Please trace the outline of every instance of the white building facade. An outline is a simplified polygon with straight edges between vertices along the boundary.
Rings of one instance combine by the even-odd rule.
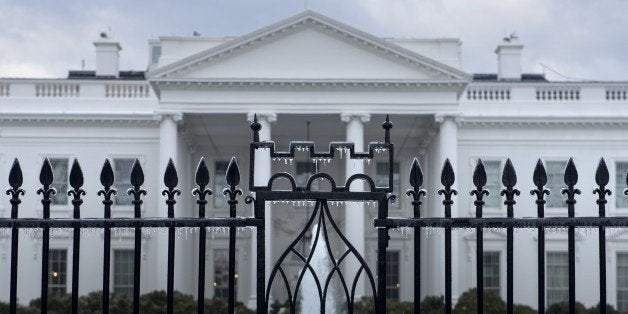
[[[623,195],[628,159],[628,82],[548,82],[542,75],[521,73],[522,44],[513,36],[497,46],[498,74],[470,74],[460,69],[461,42],[457,39],[381,39],[310,11],[237,38],[165,37],[150,41],[148,72],[119,71],[118,65],[120,44],[105,36],[96,41],[96,71],[73,71],[64,79],[0,79],[0,178],[6,178],[14,157],[19,158],[24,174],[26,195],[20,208],[19,217],[42,217],[40,198],[36,194],[38,173],[45,156],[50,159],[56,175],[54,186],[62,192],[53,201],[51,217],[71,217],[67,177],[72,160],[78,159],[85,174],[86,195],[81,217],[99,217],[103,215],[98,176],[105,157],[112,161],[116,175],[116,189],[123,191],[130,187],[128,175],[132,161],[138,157],[146,173],[144,217],[166,217],[161,176],[170,157],[179,170],[181,195],[174,215],[181,217],[199,215],[192,194],[194,168],[202,156],[208,161],[215,194],[225,188],[224,175],[230,156],[237,156],[243,177],[248,176],[249,122],[256,113],[262,128],[260,140],[273,140],[284,150],[291,140],[313,140],[324,149],[330,140],[356,142],[356,149],[383,138],[381,123],[388,113],[394,125],[391,142],[395,143],[395,193],[402,196],[391,207],[390,216],[412,216],[412,205],[403,194],[409,187],[408,176],[413,158],[418,157],[425,171],[427,195],[422,216],[443,217],[439,172],[446,157],[452,161],[457,177],[452,217],[474,217],[471,175],[479,157],[485,162],[490,193],[483,215],[503,217],[507,212],[499,194],[502,165],[509,156],[516,167],[521,195],[517,199],[515,217],[536,216],[536,204],[527,191],[533,189],[532,172],[539,157],[545,162],[550,180],[547,216],[567,216],[563,195],[558,194],[566,161],[573,156],[581,178],[575,216],[596,216],[594,171],[601,156],[605,158],[612,176],[608,216],[626,216],[628,205]],[[343,179],[359,171],[377,178],[387,174],[383,161],[355,164],[341,160],[315,163],[304,155],[294,160],[256,159],[256,179],[263,180],[278,171],[290,172],[299,180],[321,170]],[[266,232],[266,270],[303,228],[308,206],[268,205]],[[388,297],[408,302],[413,296],[413,260],[411,231],[391,230]],[[377,210],[362,203],[333,207],[345,233],[374,270],[377,235],[372,221]],[[524,230],[515,234],[515,302],[536,306],[537,232]],[[622,310],[628,311],[628,237],[620,230],[610,230],[607,236],[608,302]],[[597,234],[579,228],[576,242],[577,300],[588,306],[598,303]],[[144,231],[141,282],[142,292],[166,289],[166,232]],[[566,300],[567,234],[557,230],[546,235],[547,303]],[[41,241],[37,234],[23,232],[19,253],[20,264],[18,294],[21,304],[39,296]],[[453,232],[453,300],[475,285],[475,236],[465,230]],[[443,234],[425,230],[422,257],[423,296],[444,294]],[[504,230],[485,231],[485,286],[506,298],[506,242]],[[194,295],[196,291],[198,233],[181,231],[176,242],[175,289]],[[249,229],[237,233],[237,300],[255,305],[255,259],[254,236]],[[86,230],[82,239],[80,289],[82,294],[101,289],[102,234]],[[223,232],[208,233],[206,296],[225,296],[226,236]],[[132,233],[114,233],[111,284],[114,291],[128,292],[132,287]],[[55,260],[54,290],[70,292],[72,234],[57,232],[51,240],[51,258]],[[9,283],[10,232],[0,234],[0,282]],[[134,215],[129,198],[117,197],[112,209],[114,218]],[[226,201],[217,196],[209,202],[208,216],[228,216]],[[1,196],[0,217],[9,217],[10,207],[7,196]],[[9,300],[9,285],[0,285],[0,299]],[[250,207],[240,204],[238,215],[251,215]],[[281,300],[286,294],[277,288],[272,297]],[[357,294],[368,294],[369,288],[361,286]]]

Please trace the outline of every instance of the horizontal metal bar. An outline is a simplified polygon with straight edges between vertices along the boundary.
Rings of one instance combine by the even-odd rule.
[[[415,218],[392,217],[384,219],[374,219],[374,227],[394,228],[403,227],[428,227],[443,228],[447,227],[458,228],[506,228],[510,227],[517,228],[556,227],[598,227],[602,226],[607,227],[628,227],[628,217],[554,217],[542,218],[532,217],[510,218],[505,217],[485,218]]]
[[[128,228],[135,227],[148,228],[171,227],[258,227],[263,226],[264,220],[250,217],[239,217],[237,218],[136,218],[111,218],[107,219],[101,218],[86,218],[76,219],[54,218],[47,219],[39,218],[21,218],[17,219],[5,218],[0,218],[0,228],[9,228],[13,227],[22,228],[41,228],[45,227],[56,228]]]
[[[387,192],[354,192],[350,191],[338,192],[301,191],[300,191],[256,191],[256,200],[273,201],[290,201],[294,200],[303,201],[315,201],[321,199],[323,199],[329,202],[336,201],[344,201],[348,202],[355,201],[385,201],[387,197]]]

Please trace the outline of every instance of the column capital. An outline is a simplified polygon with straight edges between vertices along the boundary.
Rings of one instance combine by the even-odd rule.
[[[172,119],[175,123],[179,124],[183,119],[183,114],[180,112],[162,112],[154,114],[153,119],[154,120],[158,122],[160,122],[167,118],[168,118]]]
[[[447,120],[452,119],[456,124],[460,124],[463,120],[462,115],[459,113],[438,113],[434,115],[434,121],[439,124],[441,124]]]
[[[265,119],[268,123],[273,123],[277,121],[277,114],[272,112],[260,113],[251,112],[247,114],[247,121],[249,122],[253,122],[255,114],[256,116],[257,114],[258,119]]]
[[[366,123],[370,121],[371,115],[367,113],[341,113],[340,118],[341,116],[341,121],[346,122],[344,123],[350,122],[352,118],[358,118],[362,121],[360,122]]]

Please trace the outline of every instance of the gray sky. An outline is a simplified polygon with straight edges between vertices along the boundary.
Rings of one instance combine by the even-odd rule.
[[[502,38],[513,32],[518,35],[524,46],[523,72],[542,72],[544,64],[570,78],[593,80],[628,80],[628,1],[618,0],[341,0],[307,0],[310,9],[377,36],[411,38],[457,37],[463,41],[463,70],[472,73],[496,72],[496,58],[493,51]],[[163,35],[191,35],[193,30],[210,37],[239,36],[304,11],[305,0],[182,0],[177,2],[133,0],[97,0],[93,1],[75,0],[0,0],[0,77],[66,77],[68,69],[81,69],[81,59],[86,61],[86,69],[94,69],[94,49],[92,43],[99,33],[111,29],[114,36],[122,45],[121,70],[145,70],[147,65],[147,40]],[[552,79],[563,79],[558,75],[545,71]]]

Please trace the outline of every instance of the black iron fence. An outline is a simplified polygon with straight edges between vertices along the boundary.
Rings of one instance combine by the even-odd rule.
[[[73,313],[79,313],[80,229],[95,228],[104,230],[102,286],[103,313],[109,313],[110,292],[111,228],[134,228],[134,255],[133,312],[140,313],[140,265],[142,228],[168,228],[167,271],[167,313],[174,311],[174,281],[175,233],[177,228],[199,228],[197,310],[204,314],[206,227],[225,227],[229,229],[228,312],[233,313],[235,309],[235,278],[236,227],[251,227],[255,229],[257,254],[255,258],[256,268],[257,313],[268,312],[271,290],[275,282],[287,292],[290,312],[297,310],[304,277],[308,274],[313,277],[323,313],[331,281],[336,277],[340,283],[340,295],[345,299],[348,314],[353,312],[358,280],[365,280],[374,301],[373,312],[386,313],[386,249],[388,245],[390,228],[414,228],[414,312],[420,313],[421,275],[421,228],[444,228],[445,268],[445,313],[452,313],[452,229],[476,228],[477,278],[483,278],[483,230],[487,228],[506,228],[507,312],[513,314],[514,228],[536,228],[538,233],[538,312],[545,313],[545,227],[560,227],[568,229],[569,287],[569,313],[575,313],[576,300],[575,281],[575,227],[598,227],[599,239],[600,312],[606,313],[605,227],[628,227],[628,217],[605,217],[606,196],[611,193],[607,188],[610,174],[602,158],[595,176],[599,217],[575,217],[578,175],[573,160],[569,160],[564,175],[565,188],[560,191],[566,198],[568,217],[544,217],[547,178],[543,163],[539,160],[533,174],[534,189],[530,193],[536,196],[538,218],[514,218],[514,207],[520,192],[516,187],[517,177],[513,164],[508,159],[501,175],[504,189],[500,191],[507,209],[507,217],[483,218],[484,197],[490,193],[485,188],[488,176],[480,159],[471,178],[475,187],[470,193],[475,199],[476,217],[451,217],[453,201],[455,176],[451,163],[446,160],[441,173],[442,189],[437,191],[443,198],[444,217],[421,217],[422,198],[428,193],[422,188],[424,181],[422,170],[416,158],[412,163],[409,179],[412,189],[405,193],[413,198],[414,217],[389,217],[388,204],[396,198],[392,195],[394,148],[390,140],[391,123],[386,117],[383,141],[370,143],[366,152],[356,152],[353,143],[331,142],[327,151],[316,151],[313,142],[291,142],[287,152],[276,151],[274,142],[259,140],[260,124],[255,120],[251,125],[253,140],[250,145],[250,176],[249,188],[255,195],[245,197],[245,203],[253,205],[253,216],[236,217],[236,209],[243,192],[239,189],[240,173],[234,157],[226,170],[227,187],[222,193],[228,197],[229,217],[206,217],[207,198],[214,193],[208,188],[210,177],[205,161],[201,159],[195,174],[196,187],[192,192],[196,197],[198,217],[174,217],[179,189],[177,172],[171,160],[168,164],[164,176],[167,217],[154,218],[141,217],[144,176],[140,163],[136,159],[130,174],[131,189],[126,192],[133,197],[134,218],[111,218],[112,197],[117,193],[113,187],[114,173],[109,160],[105,161],[99,178],[103,188],[96,193],[103,198],[104,218],[80,218],[80,212],[83,201],[83,175],[78,161],[74,161],[69,176],[70,189],[67,193],[72,197],[73,219],[50,218],[51,197],[57,192],[53,187],[53,172],[49,160],[44,160],[39,179],[43,218],[18,218],[18,209],[25,191],[19,161],[15,160],[9,174],[11,218],[0,218],[0,228],[11,228],[10,293],[10,312],[15,314],[17,307],[19,229],[42,229],[41,306],[43,314],[47,310],[50,233],[51,228],[71,228],[73,233],[71,300]],[[343,185],[338,185],[328,173],[315,173],[300,187],[289,173],[274,173],[265,185],[255,185],[255,154],[268,154],[270,158],[295,158],[295,151],[306,151],[310,158],[328,159],[343,151],[347,152],[346,159],[372,159],[375,151],[388,153],[388,181],[386,186],[377,186],[372,178],[364,174],[357,174],[348,178]],[[272,265],[269,278],[265,278],[265,212],[267,204],[274,201],[310,201],[316,204],[303,229]],[[336,223],[327,204],[336,201],[368,201],[377,204],[377,218],[373,221],[378,235],[376,272],[371,270],[363,257]],[[336,256],[327,244],[325,248],[332,266],[327,274],[318,274],[311,264],[313,256],[298,250],[297,245],[314,224],[312,252],[319,242],[326,243],[331,232],[338,236],[345,250]],[[283,263],[290,254],[302,263],[296,284],[290,284]],[[482,314],[484,296],[483,281],[477,280],[477,312]],[[355,274],[346,274],[345,267],[350,256],[358,261],[359,268]],[[327,180],[331,187],[328,191],[313,191],[314,180]],[[367,191],[351,192],[350,187],[354,181],[366,182]],[[288,180],[289,189],[274,188],[276,180]]]

